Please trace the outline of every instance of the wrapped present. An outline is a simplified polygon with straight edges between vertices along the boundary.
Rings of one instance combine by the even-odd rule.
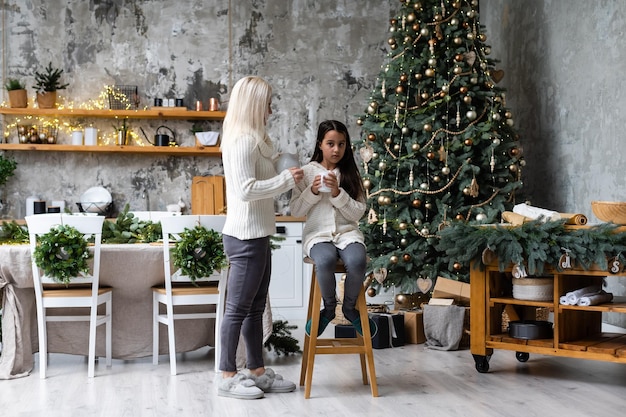
[[[420,344],[425,342],[426,340],[424,332],[423,317],[423,310],[393,311],[391,312],[404,315],[404,321],[405,343],[408,344]]]
[[[376,324],[378,328],[376,333],[372,339],[372,346],[376,349],[380,349],[403,346],[405,341],[404,315],[400,314],[387,314],[371,313],[369,316]]]
[[[335,325],[335,338],[356,338],[356,331],[354,327],[350,324],[337,324],[339,325]]]

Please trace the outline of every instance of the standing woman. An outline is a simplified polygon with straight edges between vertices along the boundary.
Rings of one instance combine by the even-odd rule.
[[[263,353],[263,317],[270,280],[271,266],[270,236],[275,233],[274,197],[293,188],[303,178],[303,171],[298,168],[287,169],[277,174],[274,167],[274,147],[266,132],[267,119],[271,112],[271,86],[260,77],[248,76],[239,80],[233,88],[224,122],[221,149],[226,182],[227,204],[227,215],[223,233],[224,246],[230,265],[227,287],[225,313],[221,327],[221,356],[218,368],[222,371],[222,378],[218,380],[218,395],[244,399],[262,398],[265,392],[289,392],[295,390],[296,386],[264,366]],[[236,354],[240,333],[246,346],[248,372],[237,372]]]

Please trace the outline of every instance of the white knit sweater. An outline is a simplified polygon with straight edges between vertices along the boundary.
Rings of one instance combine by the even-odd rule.
[[[352,199],[348,193],[340,187],[340,192],[337,197],[332,197],[330,193],[313,194],[311,187],[315,177],[327,171],[322,165],[316,162],[311,162],[303,167],[304,173],[304,179],[293,188],[290,204],[291,214],[298,217],[306,216],[306,222],[303,233],[303,252],[308,256],[313,245],[320,242],[333,242],[338,249],[343,249],[351,243],[359,242],[364,245],[364,238],[357,224],[365,212],[366,207],[365,202]],[[336,168],[334,172],[340,181],[340,171]]]
[[[255,139],[251,136],[244,136],[228,141],[226,146],[222,145],[222,155],[226,184],[227,215],[223,233],[241,240],[246,240],[264,237],[272,235],[276,232],[275,222],[274,197],[293,188],[295,184],[293,177],[289,170],[285,170],[277,175],[273,161],[274,152],[272,143],[268,139],[257,146]]]

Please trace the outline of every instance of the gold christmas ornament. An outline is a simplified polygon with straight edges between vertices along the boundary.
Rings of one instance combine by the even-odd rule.
[[[404,254],[403,255],[403,260],[406,262],[410,262],[412,258],[410,254],[406,253]]]
[[[371,287],[370,286],[367,290],[367,295],[370,297],[375,297],[377,294],[377,292],[375,288]]]
[[[394,255],[392,255],[389,259],[389,260],[392,264],[396,264],[400,261],[399,260],[398,256]]]
[[[411,204],[414,208],[418,208],[421,207],[422,203],[422,201],[418,199],[413,199]]]
[[[368,134],[368,137],[367,137],[369,141],[375,141],[376,139],[376,135],[372,133]]]
[[[462,269],[462,264],[458,262],[455,262],[453,265],[453,269],[457,271],[461,269]]]

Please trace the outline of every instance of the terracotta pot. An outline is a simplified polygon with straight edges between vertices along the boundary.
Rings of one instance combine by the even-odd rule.
[[[10,108],[26,108],[28,105],[27,91],[24,89],[17,90],[12,90],[8,91],[9,95]]]
[[[39,108],[47,109],[56,107],[56,100],[57,92],[55,91],[47,92],[42,93],[37,93],[37,101]]]

